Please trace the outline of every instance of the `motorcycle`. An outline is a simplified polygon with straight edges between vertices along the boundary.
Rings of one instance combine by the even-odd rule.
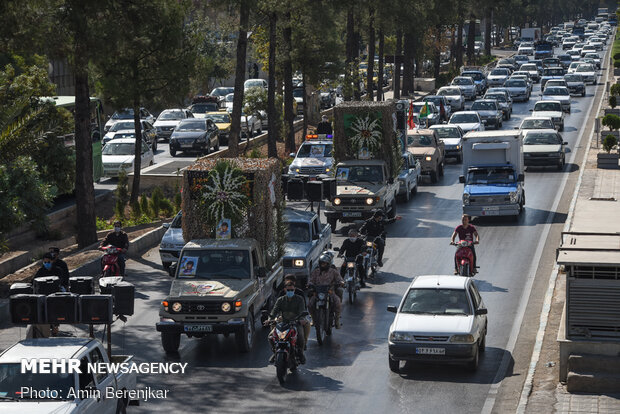
[[[356,298],[357,292],[360,288],[360,280],[363,281],[362,276],[358,276],[358,261],[363,260],[363,255],[359,255],[356,257],[345,257],[345,267],[346,265],[345,275],[344,279],[348,294],[349,302],[351,304],[353,304]]]
[[[104,254],[101,260],[102,274],[103,277],[118,276],[122,276],[119,261],[119,255],[123,253],[126,250],[110,245],[98,248],[105,253]]]
[[[334,317],[333,304],[331,299],[332,287],[327,285],[322,286],[310,287],[316,297],[314,302],[313,317],[313,322],[316,332],[317,341],[319,345],[322,345],[324,337],[331,335],[332,329],[334,325]]]
[[[364,255],[363,265],[365,274],[364,279],[367,274],[369,278],[374,278],[377,272],[378,264],[378,250],[375,241],[382,236],[378,236],[373,238],[369,236],[366,239],[366,251]]]
[[[275,357],[274,365],[276,366],[276,375],[281,385],[286,381],[287,372],[290,370],[291,373],[295,372],[300,362],[297,355],[297,322],[284,322],[280,316],[277,320],[266,320],[265,325],[273,325],[269,340],[273,346]],[[296,321],[307,316],[308,312],[304,312],[295,319]]]
[[[474,277],[474,257],[473,252],[471,248],[474,243],[466,240],[462,240],[456,243],[450,243],[455,245],[457,249],[455,255],[455,263],[457,264],[458,274],[462,276],[470,277]]]

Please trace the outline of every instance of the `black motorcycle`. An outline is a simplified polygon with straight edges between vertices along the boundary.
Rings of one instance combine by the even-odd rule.
[[[365,275],[372,279],[376,275],[378,267],[378,251],[376,243],[376,239],[381,239],[385,240],[385,238],[381,236],[373,237],[368,235],[366,239],[366,250],[364,254],[363,264]]]
[[[357,292],[360,288],[360,282],[364,281],[364,274],[358,274],[358,265],[363,259],[363,255],[359,255],[356,257],[345,257],[345,274],[344,279],[346,288],[348,293],[349,303],[353,304],[356,298]]]
[[[334,325],[335,315],[334,316],[333,304],[330,293],[332,291],[332,287],[328,285],[322,286],[310,286],[313,295],[316,295],[316,300],[314,301],[313,318],[313,322],[316,332],[317,341],[319,345],[322,345],[324,337],[331,335],[332,329]]]

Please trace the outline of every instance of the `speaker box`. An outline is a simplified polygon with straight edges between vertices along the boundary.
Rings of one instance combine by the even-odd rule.
[[[45,323],[45,295],[27,294],[18,294],[10,297],[10,303],[9,305],[12,323],[19,324],[34,324]]]
[[[289,179],[287,187],[287,200],[305,200],[304,193],[304,182],[300,179]]]
[[[9,296],[11,296],[19,294],[33,294],[34,292],[33,287],[31,283],[15,283],[10,286],[9,292]]]
[[[46,297],[46,322],[52,324],[73,323],[77,323],[79,319],[78,316],[78,309],[79,295],[68,292],[56,292],[58,293],[51,294]]]
[[[336,179],[332,177],[321,180],[323,183],[323,198],[329,200],[336,196]]]
[[[101,294],[111,294],[112,292],[112,287],[123,280],[123,278],[119,276],[114,276],[112,277],[103,277],[99,279],[100,290]]]
[[[52,293],[59,292],[60,290],[60,281],[59,277],[55,276],[48,276],[42,277],[34,278],[34,284],[33,282],[34,290],[34,294],[39,294],[48,295]]]
[[[69,292],[77,294],[94,294],[94,288],[93,277],[87,276],[79,276],[75,277],[69,277]]]
[[[79,305],[80,312],[80,323],[91,324],[104,324],[112,322],[113,314],[113,300],[112,295],[80,295],[80,307]]]
[[[133,315],[134,311],[134,306],[135,286],[128,282],[122,281],[113,286],[112,291],[112,295],[114,300],[113,307],[113,313],[116,315],[124,315],[126,316]]]
[[[306,190],[307,200],[315,202],[319,202],[323,200],[323,181],[308,181],[306,184]]]

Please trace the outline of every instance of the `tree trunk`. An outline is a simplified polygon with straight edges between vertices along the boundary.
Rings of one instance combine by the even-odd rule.
[[[305,138],[308,133],[308,123],[309,115],[312,109],[308,107],[308,102],[306,94],[307,88],[306,84],[306,80],[305,71],[302,71],[303,96],[303,106],[304,110],[303,123],[302,121],[303,127],[303,132],[302,139],[306,139]]]
[[[343,97],[345,101],[351,100],[353,94],[352,83],[353,85],[352,69],[354,57],[354,41],[355,33],[353,8],[349,7],[347,11],[346,41],[345,73],[345,79],[343,87]]]
[[[295,134],[293,125],[295,116],[294,109],[293,84],[292,80],[293,76],[291,53],[293,48],[292,43],[291,12],[286,12],[286,26],[283,31],[283,37],[285,50],[284,75],[284,113],[286,137],[285,143],[287,153],[292,153],[296,151]],[[307,113],[305,105],[304,108],[304,114]]]
[[[75,191],[76,203],[76,222],[78,222],[76,240],[79,248],[83,248],[97,242],[96,223],[95,200],[93,178],[92,143],[90,129],[90,103],[87,67],[87,62],[84,56],[86,52],[86,46],[83,42],[85,35],[77,29],[76,34],[74,77],[75,79],[75,137],[76,163]]]
[[[245,69],[247,46],[247,30],[249,19],[249,2],[240,2],[240,9],[239,32],[238,36],[236,56],[236,68],[234,90],[233,106],[231,128],[229,139],[229,153],[230,157],[234,157],[238,156],[239,150],[238,146],[241,129],[241,117],[244,94]]]
[[[402,53],[402,30],[398,29],[396,32],[396,48],[394,60],[394,65],[393,90],[394,98],[399,100],[400,96],[400,79],[401,75]]]
[[[375,44],[374,14],[374,9],[371,7],[369,11],[368,42],[368,66],[366,79],[367,93],[366,100],[372,101],[374,97],[374,84],[373,80],[374,76],[374,66]]]
[[[475,51],[474,47],[475,45],[476,23],[476,18],[472,13],[470,19],[468,35],[467,42],[467,51],[468,65],[475,65]]]
[[[353,84],[353,92],[354,100],[358,101],[361,100],[361,94],[360,85],[363,81],[360,76],[359,71],[359,66],[360,58],[359,53],[360,41],[361,35],[360,37],[359,29],[362,25],[358,25],[357,30],[354,31],[353,48],[353,69],[352,67],[354,83]]]
[[[456,34],[455,27],[451,25],[451,35],[450,56],[450,66],[453,67],[455,59],[456,49]]]
[[[276,55],[276,44],[277,14],[275,11],[269,14],[269,37],[268,90],[268,118],[269,122],[268,141],[268,157],[277,157],[277,148],[276,141],[278,137],[278,124],[276,121],[275,88]]]
[[[377,97],[377,101],[383,101],[383,95],[384,61],[384,39],[385,41],[384,33],[382,28],[380,28],[378,34],[379,38],[378,63],[378,84]]]
[[[404,54],[403,71],[402,94],[403,97],[407,97],[413,94],[413,90],[414,64],[414,51],[415,49],[413,44],[414,42],[414,34],[409,32],[405,32],[404,37]]]
[[[434,79],[438,79],[440,73],[441,65],[441,45],[442,29],[442,25],[437,25],[435,29],[436,29],[436,47],[434,59],[435,60],[434,65]]]
[[[491,42],[492,22],[493,12],[490,6],[486,9],[485,26],[485,54],[489,57],[491,54]]]
[[[138,201],[140,193],[140,177],[141,165],[142,141],[140,115],[140,103],[139,98],[134,98],[133,106],[134,116],[134,125],[136,140],[135,138],[134,162],[134,166],[132,188],[130,200],[130,205]]]
[[[458,22],[457,34],[456,57],[456,69],[460,69],[461,66],[463,66],[463,35],[464,23],[462,19]]]

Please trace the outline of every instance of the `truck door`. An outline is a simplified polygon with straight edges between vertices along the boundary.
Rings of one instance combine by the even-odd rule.
[[[258,277],[258,270],[262,265],[258,258],[256,250],[252,248],[251,252],[252,260],[253,271],[254,269],[253,276],[255,279],[255,283],[258,287],[256,291],[257,298],[255,303],[259,304],[260,307],[269,296],[270,292],[266,292],[268,285],[265,278]]]
[[[88,365],[90,361],[86,355],[80,359],[80,374],[78,374],[78,388],[79,392],[78,397],[85,397],[78,400],[77,401],[78,412],[98,414],[106,414],[114,411],[106,411],[104,401],[103,399],[104,395],[91,397],[86,397],[94,394],[94,390],[98,389],[95,381],[94,374],[88,371]]]
[[[115,389],[116,382],[114,375],[106,372],[106,373],[95,373],[96,388],[100,391],[101,398],[98,402],[99,408],[98,412],[105,413],[116,413],[117,401],[115,398],[106,398],[106,388],[110,387]],[[105,363],[106,361],[102,355],[99,348],[94,348],[89,354],[90,359],[93,364]]]

